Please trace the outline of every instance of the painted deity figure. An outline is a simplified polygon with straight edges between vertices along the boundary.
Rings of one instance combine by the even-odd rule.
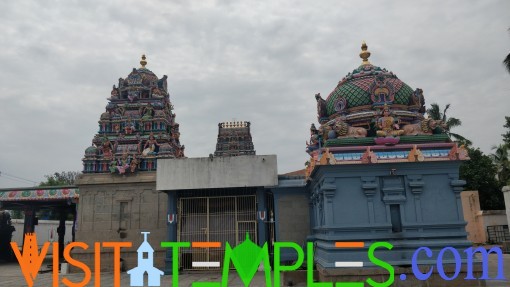
[[[119,123],[115,123],[113,126],[113,129],[115,133],[120,133],[121,127]]]
[[[112,152],[113,148],[111,143],[108,138],[104,138],[101,148],[103,153],[103,157],[107,159],[109,159],[113,158],[113,154]]]
[[[133,155],[133,157],[130,162],[130,170],[132,173],[135,172],[139,162],[136,157],[136,155]]]
[[[114,158],[110,163],[109,165],[109,169],[111,173],[115,173],[117,170],[117,162]]]
[[[319,148],[319,140],[320,140],[318,131],[313,123],[312,122],[310,129],[310,139],[309,143],[307,140],[306,144],[307,146],[306,151],[309,152],[310,152]]]
[[[119,94],[117,89],[115,85],[114,84],[111,92],[111,99],[117,99],[119,98]]]
[[[144,156],[151,155],[156,153],[156,147],[159,147],[159,145],[152,132],[149,136],[149,138],[146,143],[145,143],[143,152],[142,153]]]
[[[124,131],[125,129],[125,134],[130,135],[128,134],[132,134],[135,130],[136,132],[135,124],[133,120],[129,117],[125,124]]]
[[[404,131],[400,129],[399,120],[398,118],[392,116],[389,108],[386,104],[381,111],[382,115],[377,121],[377,127],[380,129],[375,133],[380,137],[388,137],[392,136],[394,137],[402,135]]]
[[[150,103],[149,105],[147,105],[144,109],[142,119],[151,119],[153,115],[153,111],[154,109]]]
[[[127,152],[128,151],[125,151],[122,156],[122,158],[117,159],[117,165],[116,167],[119,173],[120,174],[124,174],[127,168],[130,167],[130,158]]]

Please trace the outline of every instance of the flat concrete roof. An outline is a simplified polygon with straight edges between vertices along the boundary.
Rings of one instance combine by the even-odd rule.
[[[156,189],[161,191],[170,190],[205,189],[216,188],[249,187],[278,186],[277,163],[277,159],[276,155],[244,155],[246,156],[224,157],[189,158],[171,159],[158,159],[157,168]]]

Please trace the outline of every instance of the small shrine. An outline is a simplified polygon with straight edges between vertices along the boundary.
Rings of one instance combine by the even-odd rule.
[[[312,124],[306,150],[310,157],[305,170],[306,184],[311,209],[310,213],[311,233],[308,240],[314,241],[315,261],[320,281],[355,281],[360,278],[360,271],[367,277],[383,274],[367,257],[367,250],[363,248],[353,249],[335,248],[335,242],[360,242],[367,246],[375,242],[383,241],[391,243],[394,249],[378,251],[378,256],[395,267],[395,274],[408,272],[405,266],[411,266],[414,250],[420,246],[429,246],[435,255],[446,245],[461,251],[472,245],[467,240],[460,196],[466,181],[459,179],[459,165],[469,157],[465,148],[452,141],[445,133],[445,123],[425,116],[426,111],[423,90],[413,89],[402,81],[392,72],[369,63],[370,52],[364,42],[361,47],[362,64],[342,79],[325,100],[320,94],[316,94],[318,125]],[[360,262],[364,268],[338,269],[335,263],[346,260],[352,262]],[[425,266],[436,264],[433,259],[420,256],[418,265]],[[444,265],[453,264],[456,258],[446,255],[443,259]],[[435,270],[432,278],[440,278]],[[468,260],[462,254],[462,262]]]
[[[176,115],[173,111],[173,107],[169,95],[166,74],[160,80],[153,72],[146,68],[147,63],[145,54],[143,55],[138,69],[134,68],[126,79],[120,78],[117,86],[113,85],[105,112],[101,114],[99,122],[99,131],[92,140],[92,145],[85,150],[85,155],[83,159],[84,173],[104,173],[123,174],[134,173],[138,171],[150,171],[156,169],[157,158],[177,158],[184,157],[184,145],[180,144],[179,124],[175,122]]]
[[[254,147],[250,130],[250,122],[244,121],[234,121],[230,122],[224,122],[218,124],[218,135],[216,148],[214,156],[218,157],[223,156],[254,155],[255,155]]]

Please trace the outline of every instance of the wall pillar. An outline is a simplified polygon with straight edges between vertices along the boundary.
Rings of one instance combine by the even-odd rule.
[[[168,205],[167,210],[167,241],[172,242],[177,242],[177,193],[174,191],[166,192],[167,196]],[[173,252],[170,247],[166,252],[164,273],[167,275],[172,275],[173,257]]]
[[[23,247],[24,245],[25,235],[28,233],[35,233],[35,227],[36,215],[35,208],[31,206],[25,206],[24,213],[24,221],[23,240]]]
[[[267,223],[269,220],[267,211],[265,190],[263,187],[259,187],[256,192],[257,206],[257,217],[258,245],[263,246],[267,241]]]
[[[510,227],[510,185],[503,187],[502,191],[504,195],[504,199],[506,210],[507,222]]]
[[[322,187],[321,185],[320,191],[324,197],[323,198],[323,208],[324,224],[326,227],[330,227],[334,226],[334,208],[333,199],[335,195],[336,191],[335,178],[326,178],[323,182]]]
[[[59,211],[59,225],[57,229],[58,239],[59,248],[58,253],[59,258],[63,258],[63,256],[65,241],[66,226],[65,222],[67,217],[67,211],[66,207],[61,207]]]
[[[409,186],[411,191],[414,197],[415,211],[416,217],[416,221],[420,223],[423,222],[421,206],[421,199],[420,197],[423,191],[424,182],[421,175],[410,175],[408,176]]]
[[[464,180],[459,180],[457,174],[453,175],[449,175],[450,181],[450,185],[452,189],[455,194],[457,206],[457,210],[458,220],[464,222],[464,218],[463,213],[461,198],[460,194],[463,190],[466,183],[466,181]]]
[[[371,224],[375,224],[375,215],[374,204],[373,199],[377,191],[377,187],[376,178],[374,177],[363,177],[361,178],[362,182],[362,188],[364,193],[367,198],[368,217]]]

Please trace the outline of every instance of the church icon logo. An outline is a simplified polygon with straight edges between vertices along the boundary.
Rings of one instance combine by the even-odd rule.
[[[144,240],[140,246],[137,250],[138,256],[138,264],[136,268],[131,269],[127,272],[130,276],[130,286],[144,286],[144,279],[146,273],[147,275],[147,286],[160,286],[161,278],[164,272],[154,267],[154,261],[153,256],[154,250],[148,242],[147,237],[150,232],[141,232],[144,236]]]

